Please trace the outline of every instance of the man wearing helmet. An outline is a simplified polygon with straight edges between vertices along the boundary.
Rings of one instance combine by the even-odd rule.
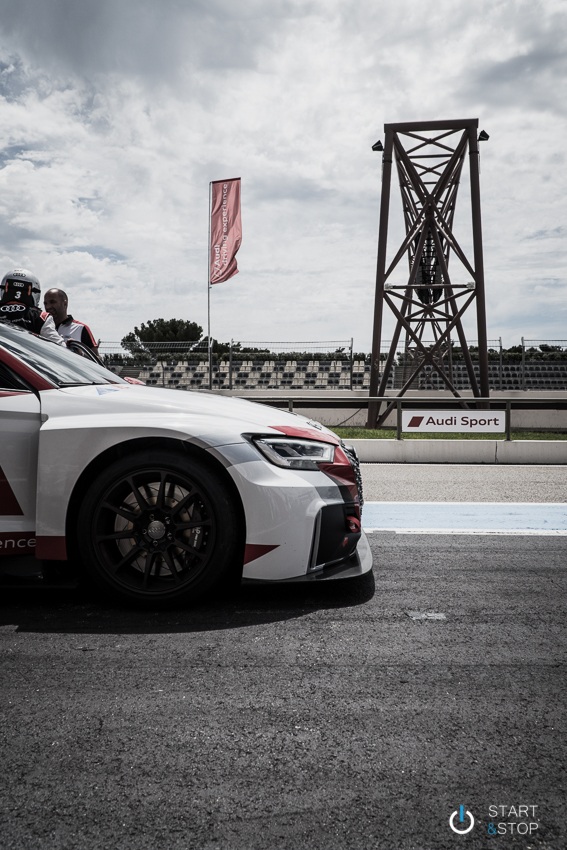
[[[24,329],[60,345],[65,345],[65,342],[57,332],[52,316],[42,317],[39,307],[40,285],[37,277],[25,269],[17,268],[5,274],[0,285],[0,317]]]

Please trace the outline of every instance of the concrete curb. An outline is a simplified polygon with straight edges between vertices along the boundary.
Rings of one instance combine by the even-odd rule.
[[[567,464],[567,441],[473,440],[426,440],[357,439],[344,441],[355,447],[361,462],[368,463],[433,463],[456,464]]]

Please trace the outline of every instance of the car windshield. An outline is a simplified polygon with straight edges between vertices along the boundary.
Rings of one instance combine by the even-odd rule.
[[[93,384],[125,383],[122,379],[98,364],[70,351],[64,346],[60,346],[37,337],[26,331],[13,326],[8,323],[0,322],[0,345],[19,358],[48,381],[60,387]]]

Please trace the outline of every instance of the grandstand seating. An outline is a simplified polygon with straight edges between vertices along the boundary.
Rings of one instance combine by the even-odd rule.
[[[289,390],[295,392],[357,390],[368,390],[370,377],[370,364],[363,360],[350,361],[330,359],[285,361],[263,360],[221,360],[212,366],[212,389],[255,390]],[[489,363],[489,384],[491,391],[532,390],[567,390],[567,360],[525,363]],[[151,385],[191,389],[209,386],[209,367],[205,360],[160,363],[138,368],[136,376],[131,369],[123,371]],[[437,371],[426,366],[413,384],[412,389],[429,390],[442,390],[447,388]],[[470,390],[470,385],[465,363],[453,363],[453,382],[458,390]],[[396,365],[387,385],[389,390],[401,387],[404,381],[403,368]],[[121,368],[115,364],[110,367],[119,374]],[[478,377],[478,367],[475,363],[475,371]]]
[[[535,362],[523,364],[519,363],[504,364],[501,368],[499,363],[489,363],[488,368],[489,389],[502,391],[538,389],[567,390],[567,362],[558,361],[545,363]],[[419,389],[445,389],[445,383],[439,374],[427,366],[419,377]],[[466,367],[464,363],[453,364],[453,382],[458,390],[470,390],[470,383]],[[478,379],[479,373],[478,364],[474,364],[474,370]]]

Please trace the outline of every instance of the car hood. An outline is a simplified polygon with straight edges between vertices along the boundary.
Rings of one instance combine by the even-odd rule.
[[[317,422],[281,409],[235,397],[222,396],[204,391],[185,391],[128,384],[109,384],[69,387],[41,393],[44,398],[43,411],[50,417],[74,417],[86,415],[90,419],[96,416],[111,417],[114,422],[127,419],[134,420],[142,424],[151,422],[178,427],[181,420],[186,424],[183,430],[191,431],[190,421],[199,422],[200,432],[204,421],[210,421],[211,431],[239,434],[249,431],[272,429],[294,436],[302,436],[338,443],[339,439],[334,433]]]

